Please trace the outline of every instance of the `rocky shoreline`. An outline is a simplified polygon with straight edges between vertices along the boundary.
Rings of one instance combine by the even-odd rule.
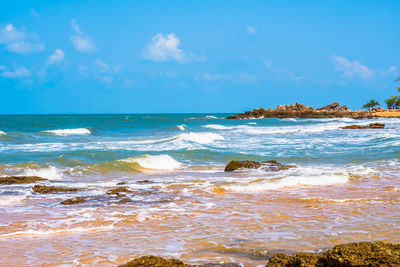
[[[341,106],[337,101],[331,104],[320,108],[315,109],[310,106],[308,107],[303,104],[298,103],[289,105],[279,105],[273,110],[270,108],[266,110],[262,108],[256,109],[252,111],[247,111],[241,114],[236,114],[228,117],[225,119],[241,119],[264,118],[343,118],[364,119],[377,117],[369,111],[363,111],[359,110],[355,111],[350,110],[347,106]]]
[[[337,267],[341,266],[345,267],[374,266],[400,266],[400,244],[385,243],[380,241],[364,242],[341,244],[325,251],[316,253],[306,252],[300,252],[293,255],[278,253],[268,259],[265,266],[268,267],[275,267],[282,266],[290,267],[294,266],[303,267]],[[223,264],[213,263],[201,265],[193,265],[187,264],[180,260],[176,259],[167,259],[150,255],[137,258],[125,264],[118,266],[123,267],[137,267],[164,266],[168,267],[181,266],[187,267],[192,266],[242,266],[234,263]]]

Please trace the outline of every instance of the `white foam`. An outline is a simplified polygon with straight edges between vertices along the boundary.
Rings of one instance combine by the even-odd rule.
[[[3,131],[0,131],[0,136],[5,136],[7,134]]]
[[[18,231],[5,234],[0,234],[0,238],[2,237],[6,237],[22,235],[44,235],[59,234],[75,232],[85,232],[92,231],[109,230],[113,229],[114,225],[115,224],[111,224],[106,226],[92,227],[93,228],[78,227],[66,229],[46,230],[34,230]]]
[[[183,124],[181,125],[176,126],[178,129],[184,131],[187,127],[187,126]]]
[[[217,140],[224,140],[224,136],[223,138],[221,135],[214,133],[207,132],[199,133],[189,132],[191,133],[184,134],[180,134],[178,137],[183,140],[185,141],[189,141],[201,144],[206,144],[211,143]]]
[[[234,127],[225,126],[217,124],[210,124],[203,126],[203,127],[211,129],[222,130],[231,129]]]
[[[147,155],[146,153],[146,155],[124,159],[121,161],[130,162],[135,162],[138,164],[142,167],[147,169],[162,170],[171,170],[178,169],[181,167],[181,163],[177,161],[168,155]]]
[[[62,178],[63,177],[62,172],[55,167],[53,166],[49,166],[48,168],[34,169],[29,168],[24,171],[23,175],[26,176],[39,176],[39,177],[51,180],[58,180]]]
[[[26,198],[26,195],[3,195],[5,196],[0,196],[0,206],[6,206],[15,204],[21,201]]]
[[[265,182],[243,185],[233,185],[228,187],[227,189],[237,192],[260,192],[270,190],[275,190],[284,188],[288,187],[307,186],[326,186],[346,183],[349,181],[348,176],[342,175],[322,175],[318,176],[290,176],[282,178],[272,182],[270,180]]]
[[[209,116],[211,115],[207,116],[206,117],[206,118],[211,119],[217,119],[217,117],[213,116]]]
[[[90,130],[85,128],[77,128],[73,129],[66,129],[48,130],[42,132],[49,133],[57,135],[84,135],[91,134]]]

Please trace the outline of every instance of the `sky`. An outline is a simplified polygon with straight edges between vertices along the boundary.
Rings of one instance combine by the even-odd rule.
[[[37,0],[6,0],[0,2],[0,114],[117,113],[187,113],[240,112],[261,107],[265,108],[298,102],[317,107],[336,101],[353,109],[358,109],[370,99],[376,99],[383,105],[386,98],[396,94],[400,83],[395,81],[400,74],[400,1],[351,1],[288,1],[284,0],[270,1],[222,1],[218,0],[188,1],[149,1]]]

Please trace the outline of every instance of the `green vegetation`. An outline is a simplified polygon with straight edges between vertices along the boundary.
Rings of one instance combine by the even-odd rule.
[[[396,104],[396,106],[400,106],[400,96],[391,96],[391,97],[385,100],[386,105],[387,103],[388,108],[390,107],[394,104]]]
[[[378,102],[375,100],[371,100],[364,105],[363,106],[364,109],[370,109],[376,106],[380,106],[379,102]]]

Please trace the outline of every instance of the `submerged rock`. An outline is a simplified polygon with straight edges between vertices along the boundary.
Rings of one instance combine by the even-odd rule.
[[[75,198],[71,198],[61,202],[62,205],[70,205],[77,204],[85,202],[85,199],[81,197],[73,197]]]
[[[381,123],[370,123],[370,124],[366,126],[354,125],[346,126],[340,128],[342,129],[381,129],[385,127],[385,124]]]
[[[292,256],[280,253],[273,256],[265,267],[271,267],[284,266],[288,267],[297,266],[335,267],[378,266],[400,266],[400,244],[391,244],[378,241],[376,242],[366,242],[352,243],[339,245],[327,251],[319,253],[298,253]]]
[[[224,171],[229,172],[237,170],[242,168],[251,169],[256,169],[261,168],[262,170],[269,171],[274,171],[287,170],[287,169],[295,167],[296,166],[289,165],[285,165],[274,160],[260,162],[254,161],[245,160],[241,161],[232,161],[227,164]]]
[[[80,189],[74,188],[61,187],[51,186],[40,185],[36,185],[31,189],[36,193],[45,194],[61,192],[75,192],[79,190]]]
[[[111,195],[122,196],[125,194],[121,195],[121,193],[132,193],[132,191],[126,187],[116,187],[118,188],[111,189],[106,192],[107,195]]]
[[[4,177],[0,178],[0,184],[4,185],[19,184],[32,183],[34,182],[46,180],[46,179],[36,176],[7,176],[9,177]]]
[[[165,258],[150,255],[149,256],[145,256],[138,258],[135,259],[125,264],[121,265],[118,266],[121,267],[152,267],[150,266],[157,267],[165,267],[186,266],[190,266],[177,259],[163,259]]]

